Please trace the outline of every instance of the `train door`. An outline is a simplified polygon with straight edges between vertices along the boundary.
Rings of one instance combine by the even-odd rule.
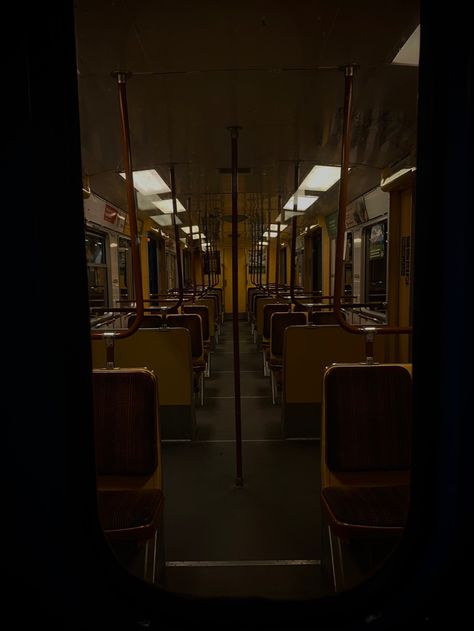
[[[387,263],[388,259],[387,244],[387,220],[383,220],[372,224],[364,228],[365,253],[364,298],[365,302],[382,301],[387,301]]]
[[[106,234],[88,230],[87,229],[85,242],[86,248],[87,271],[89,296],[89,305],[92,307],[107,307],[109,300],[107,259],[106,254],[106,242],[107,238]]]

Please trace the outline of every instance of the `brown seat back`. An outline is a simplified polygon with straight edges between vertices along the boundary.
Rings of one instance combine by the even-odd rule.
[[[347,472],[408,470],[410,465],[411,405],[411,378],[409,373],[404,367],[393,365],[375,365],[373,366],[332,366],[327,373],[324,383],[326,437],[325,444],[325,455],[327,467],[333,472]]]
[[[157,383],[154,374],[148,370],[139,368],[93,369],[93,396],[97,474],[102,476],[115,475],[125,476],[130,475],[144,476],[153,474],[159,465],[158,446],[158,424]]]

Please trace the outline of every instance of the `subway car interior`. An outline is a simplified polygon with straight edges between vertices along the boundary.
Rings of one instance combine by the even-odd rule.
[[[15,483],[38,480],[38,497],[27,510],[37,544],[25,544],[21,565],[36,560],[35,581],[15,569],[14,579],[28,623],[47,615],[58,628],[167,628],[184,628],[197,624],[234,628],[402,628],[409,623],[425,628],[463,610],[465,589],[458,574],[469,543],[471,495],[466,488],[469,394],[465,351],[471,338],[464,295],[470,285],[464,260],[472,220],[466,215],[472,123],[472,42],[450,31],[452,46],[446,54],[436,41],[456,20],[425,2],[266,1],[230,3],[212,1],[76,0],[32,11],[16,48],[12,87],[22,104],[11,116],[28,122],[16,136],[12,164],[24,154],[57,171],[24,186],[23,195],[40,184],[49,204],[46,228],[33,211],[17,274],[32,279],[33,304],[41,298],[41,313],[20,309],[27,338],[14,344],[42,367],[23,408],[42,428],[19,422],[14,435],[28,437],[25,455],[16,446],[9,451],[13,461],[28,461]],[[458,28],[465,35],[471,10],[456,2]],[[18,514],[18,538],[27,531]]]

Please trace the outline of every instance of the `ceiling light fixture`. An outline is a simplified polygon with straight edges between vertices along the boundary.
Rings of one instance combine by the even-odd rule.
[[[133,174],[133,182],[135,189],[144,195],[151,195],[172,192],[165,182],[157,172],[155,169],[148,170],[134,171]],[[126,180],[126,174],[121,171],[120,176]]]

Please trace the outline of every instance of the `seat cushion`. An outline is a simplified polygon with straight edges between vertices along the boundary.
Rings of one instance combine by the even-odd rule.
[[[379,536],[396,534],[402,531],[407,519],[409,500],[409,485],[387,485],[385,486],[329,486],[322,489],[321,496],[322,505],[327,515],[329,524],[336,534],[346,538],[369,536]]]
[[[98,508],[99,518],[103,529],[108,538],[118,540],[147,539],[151,537],[158,526],[161,519],[163,496],[161,490],[157,489],[138,490],[98,490]]]

